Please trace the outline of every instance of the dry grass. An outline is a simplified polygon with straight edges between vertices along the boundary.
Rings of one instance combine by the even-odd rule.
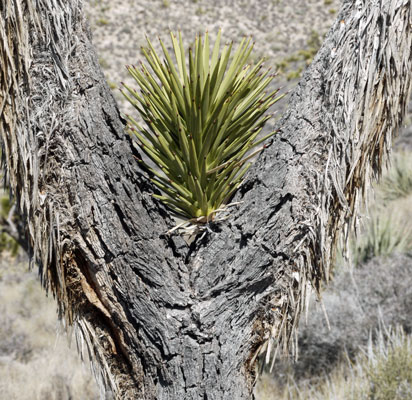
[[[55,302],[51,298],[47,298],[34,273],[27,270],[28,262],[18,262],[3,255],[0,264],[0,398],[18,400],[91,400],[99,398],[96,385],[87,365],[83,364],[78,358],[75,343],[69,348],[67,338],[61,331],[57,319]]]
[[[349,361],[343,362],[334,369],[331,374],[323,377],[316,383],[300,382],[298,386],[291,377],[285,386],[279,388],[269,375],[263,375],[256,390],[258,400],[401,400],[412,399],[412,337],[405,334],[401,327],[391,330],[380,330],[375,341],[371,339],[366,349],[358,355],[355,364]]]
[[[412,227],[409,219],[405,219],[406,212],[402,212],[402,209],[392,206],[388,208],[377,207],[371,214],[365,225],[364,232],[357,238],[352,239],[351,249],[352,248],[351,256],[354,265],[357,266],[379,256],[388,256],[394,253],[403,253],[412,250]],[[408,207],[405,211],[409,211]]]
[[[394,200],[407,197],[412,194],[412,158],[410,152],[403,152],[395,155],[391,166],[385,176],[380,186],[385,200]]]

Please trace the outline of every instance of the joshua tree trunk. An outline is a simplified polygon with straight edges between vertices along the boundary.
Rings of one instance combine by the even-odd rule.
[[[253,386],[255,354],[266,347],[294,348],[299,317],[311,288],[319,293],[322,280],[327,280],[338,234],[352,223],[370,177],[380,173],[382,162],[404,113],[411,82],[411,0],[346,0],[318,55],[292,95],[289,108],[280,123],[281,131],[258,160],[234,200],[242,202],[226,222],[210,226],[212,230],[189,246],[178,236],[165,234],[174,225],[166,210],[151,197],[153,187],[142,175],[121,118],[98,65],[80,0],[1,0],[0,11],[0,129],[9,184],[27,224],[34,262],[39,266],[44,286],[56,295],[62,317],[76,328],[79,345],[90,353],[102,385],[120,399],[250,399]]]

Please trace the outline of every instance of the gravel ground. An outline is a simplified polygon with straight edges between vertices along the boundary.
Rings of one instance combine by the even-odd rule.
[[[143,58],[139,49],[146,44],[146,34],[158,49],[157,36],[161,37],[168,46],[168,32],[181,30],[187,49],[197,33],[209,32],[212,42],[220,27],[222,30],[222,40],[239,42],[243,35],[252,35],[255,41],[254,59],[267,58],[266,66],[276,69],[279,63],[298,51],[307,47],[307,43],[313,33],[322,38],[329,28],[336,16],[340,1],[336,0],[264,0],[260,1],[232,0],[154,0],[150,1],[136,0],[90,0],[85,3],[93,33],[93,40],[98,52],[100,61],[109,83],[112,88],[118,87],[121,81],[134,85],[124,66],[136,63]],[[116,89],[115,93],[122,111],[130,113],[130,107],[125,105],[121,95]],[[276,84],[285,84],[281,76]]]
[[[304,61],[289,60],[299,55],[299,51],[308,49],[313,35],[321,41],[336,17],[340,6],[341,0],[272,0],[251,1],[243,0],[106,0],[85,0],[85,8],[93,34],[93,40],[102,66],[109,84],[113,90],[122,112],[133,113],[133,107],[126,102],[117,89],[122,81],[136,88],[134,80],[127,73],[125,65],[134,64],[143,59],[140,48],[146,45],[146,35],[160,51],[157,36],[169,45],[169,32],[181,30],[186,49],[190,46],[196,34],[208,31],[212,43],[220,27],[222,31],[222,40],[239,42],[243,35],[252,35],[255,41],[254,59],[266,58],[266,66],[278,71],[280,65],[288,64],[273,82],[273,87],[282,87],[284,92],[296,85],[297,79],[287,80],[287,73],[306,66]],[[412,104],[405,125],[400,132],[400,138],[397,142],[397,149],[412,150]],[[282,101],[276,105],[282,110],[288,101]]]

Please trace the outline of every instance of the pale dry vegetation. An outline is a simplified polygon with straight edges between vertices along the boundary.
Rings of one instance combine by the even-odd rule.
[[[0,398],[6,400],[91,400],[99,398],[96,385],[88,367],[88,363],[82,363],[77,355],[76,346],[74,342],[69,346],[66,334],[62,333],[62,329],[57,320],[55,301],[46,297],[34,272],[28,271],[28,260],[13,259],[3,253],[0,262]]]
[[[371,338],[366,348],[358,354],[354,361],[347,359],[343,361],[327,376],[321,377],[318,382],[303,382],[297,383],[291,379],[280,388],[269,374],[263,375],[258,388],[258,393],[261,400],[361,400],[406,400],[412,398],[412,337],[406,334],[400,326],[391,329],[382,328],[378,331],[375,343]]]
[[[411,222],[412,216],[412,153],[408,151],[395,153],[379,184],[375,186],[374,198],[369,204],[369,209],[365,211],[365,216],[362,221],[360,233],[357,237],[353,234],[349,251],[351,263],[357,266],[379,256],[386,256],[396,253],[404,253],[412,250],[412,226]]]

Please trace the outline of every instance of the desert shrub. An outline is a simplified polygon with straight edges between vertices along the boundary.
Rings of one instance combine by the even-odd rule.
[[[0,309],[1,314],[0,319],[1,328],[0,331],[0,357],[11,357],[20,360],[27,360],[30,356],[32,350],[30,344],[28,337],[28,333],[19,331],[16,330],[16,316],[9,314],[3,305]]]
[[[391,400],[412,399],[412,336],[406,335],[402,327],[398,327],[387,332],[380,330],[375,344],[370,340],[368,348],[368,352],[361,357],[358,362],[358,373],[365,375],[368,385],[367,395],[364,399],[377,400]]]
[[[16,255],[19,249],[19,244],[12,238],[7,234],[3,232],[1,233],[0,234],[0,253],[4,251],[9,251],[13,256]]]
[[[405,197],[412,193],[412,158],[410,153],[399,153],[394,156],[393,164],[384,177],[381,186],[381,190],[383,191],[385,200],[393,200],[398,198]]]
[[[9,235],[2,230],[0,225],[0,253],[6,251],[10,253],[14,256],[16,255],[19,249],[18,243]],[[8,193],[4,193],[0,198],[0,220],[6,220],[12,206],[12,202],[9,197]]]
[[[298,388],[302,388],[302,383],[306,382],[311,386],[317,383],[321,377],[330,375],[340,363],[348,358],[354,362],[357,353],[360,348],[367,346],[369,338],[369,332],[376,332],[380,324],[387,326],[400,325],[408,332],[412,332],[412,255],[392,255],[371,260],[357,268],[339,270],[332,282],[323,294],[323,301],[330,324],[330,330],[325,321],[324,312],[318,303],[312,300],[307,324],[303,319],[300,324],[299,341],[299,358],[296,363],[291,360],[278,360],[275,365],[275,378],[281,386],[288,385],[290,381],[295,381]]]
[[[381,327],[375,335],[370,335],[369,344],[359,352],[353,361],[346,359],[339,364],[328,374],[319,375],[317,379],[302,381],[298,382],[294,380],[293,375],[289,375],[287,383],[280,387],[269,375],[264,374],[258,385],[256,392],[258,400],[268,400],[273,399],[286,400],[406,400],[412,398],[412,337],[406,334],[401,326],[387,330]]]
[[[100,398],[96,385],[89,371],[87,355],[85,363],[81,364],[74,343],[69,349],[66,338],[61,334],[55,335],[58,328],[55,303],[52,299],[45,296],[40,284],[36,279],[35,271],[29,271],[27,263],[17,264],[16,259],[6,259],[4,253],[0,259],[0,399],[27,400],[96,400]]]
[[[386,210],[379,208],[373,212],[366,224],[365,228],[358,237],[351,240],[351,254],[352,260],[355,266],[359,265],[366,262],[375,257],[384,256],[388,256],[393,253],[399,253],[406,252],[412,249],[412,227],[408,222],[402,221],[400,216],[393,215],[391,210]]]
[[[409,222],[412,217],[410,202],[412,198],[412,160],[411,153],[399,153],[394,156],[393,164],[384,174],[380,183],[375,186],[373,200],[366,214],[370,216],[362,219],[362,224],[357,235],[350,233],[349,250],[350,260],[354,266],[358,266],[375,257],[388,256],[393,253],[407,252],[412,250],[412,226]],[[345,263],[340,249],[334,266],[342,267]]]

